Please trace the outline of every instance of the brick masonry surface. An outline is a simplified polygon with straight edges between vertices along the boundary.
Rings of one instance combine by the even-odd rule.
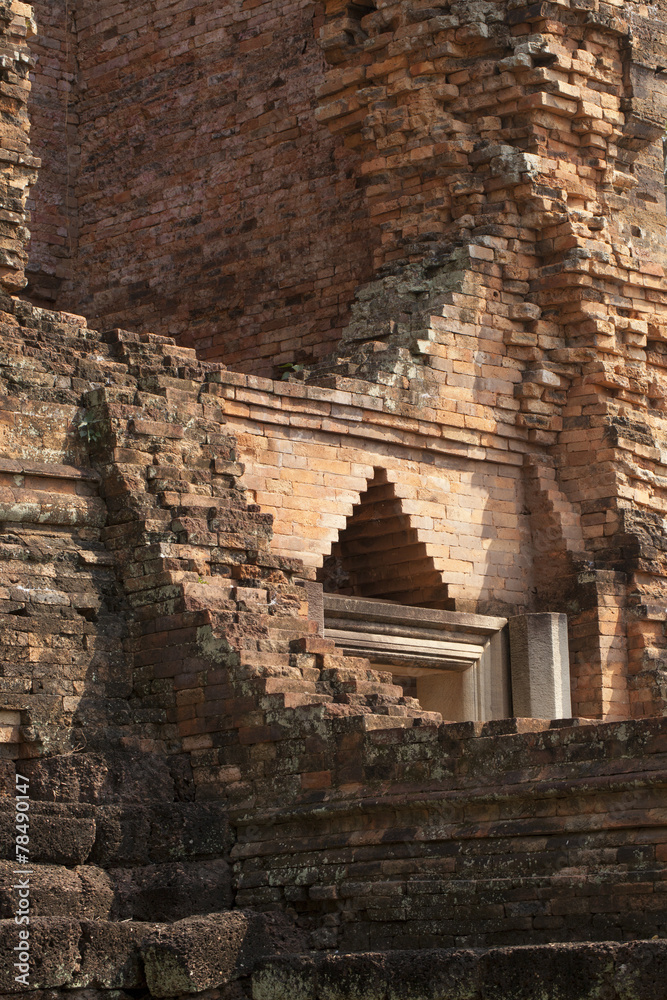
[[[41,984],[66,988],[103,981],[130,986],[149,978],[154,945],[131,920],[170,920],[180,943],[178,982],[200,987],[197,934],[231,933],[221,913],[232,902],[244,913],[286,914],[296,929],[263,929],[262,948],[357,950],[512,945],[520,943],[642,939],[665,933],[665,719],[596,723],[505,720],[483,724],[443,724],[362,659],[340,656],[308,620],[301,563],[269,552],[270,517],[245,499],[234,443],[219,405],[222,370],[164,338],[113,331],[101,337],[76,316],[47,312],[6,297],[3,318],[4,347],[2,540],[3,706],[21,716],[17,730],[5,731],[4,790],[11,794],[15,769],[31,779],[35,908],[62,962],[77,963],[80,920],[97,949],[82,969],[61,977],[41,958]],[[8,892],[1,929],[9,942],[14,925]],[[155,973],[154,996],[173,989]],[[124,926],[122,943],[112,945],[116,920]],[[211,977],[231,976],[217,963]]]
[[[0,1],[3,190],[0,281],[0,784],[4,852],[0,890],[1,996],[14,996],[13,792],[16,772],[29,780],[32,878],[32,991],[86,998],[203,995],[213,1000],[484,998],[652,1000],[664,994],[667,706],[665,611],[665,323],[663,158],[665,9],[613,2],[322,4],[209,4],[195,0],[36,3],[38,36],[29,6]],[[454,723],[422,708],[391,676],[322,637],[306,596],[318,576],[329,590],[454,611],[501,615],[550,610],[568,614],[575,718]]]
[[[40,158],[43,165],[29,195],[31,239],[27,268],[28,294],[47,307],[54,303],[60,291],[71,279],[78,243],[78,221],[76,180],[79,175],[79,128],[77,104],[76,46],[71,36],[71,19],[74,9],[68,0],[49,0],[32,5],[37,26],[37,35],[31,39],[30,50],[34,60],[32,86],[29,101],[29,112],[32,133],[31,144],[34,155]]]
[[[583,716],[614,719],[662,712],[667,699],[664,669],[664,344],[663,21],[639,4],[541,5],[414,7],[403,1],[373,9],[362,5],[282,8],[278,18],[267,3],[212,12],[203,4],[76,4],[43,12],[33,98],[34,145],[52,151],[33,193],[35,224],[30,275],[33,302],[63,306],[107,324],[171,335],[235,369],[219,385],[255,500],[276,519],[275,552],[300,558],[315,573],[376,474],[395,492],[396,528],[410,533],[404,554],[406,603],[423,601],[423,573],[440,575],[444,601],[463,610],[557,610],[569,613],[574,711]],[[271,374],[291,362],[286,381],[243,381]]]
[[[271,4],[138,0],[70,3],[67,25],[64,1],[39,0],[34,8],[41,32],[35,47],[38,65],[32,109],[36,146],[50,150],[35,192],[35,228],[29,281],[35,301],[79,311],[100,322],[178,335],[185,343],[196,343],[204,357],[224,355],[237,366],[272,368],[302,352],[308,359],[334,348],[360,276],[370,276],[370,257],[352,154],[314,118],[314,91],[323,79],[323,58],[314,33],[312,6],[299,0],[277,7]]]
[[[15,292],[25,287],[24,271],[27,261],[26,245],[30,235],[26,225],[27,218],[26,204],[29,187],[36,179],[39,162],[31,153],[28,133],[30,127],[27,105],[30,89],[29,71],[33,61],[26,40],[36,34],[36,27],[30,6],[15,0],[4,0],[0,5],[0,36],[2,40],[2,78],[0,84],[0,106],[2,113],[0,132],[0,186],[2,201],[0,224],[0,285]]]

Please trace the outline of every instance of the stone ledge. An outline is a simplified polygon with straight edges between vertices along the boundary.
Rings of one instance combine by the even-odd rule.
[[[0,472],[58,479],[84,480],[98,484],[100,480],[100,475],[94,469],[62,464],[37,462],[21,459],[11,459],[4,457],[0,457]]]
[[[285,917],[234,910],[188,918],[172,923],[154,923],[131,921],[79,920],[63,917],[31,917],[29,945],[30,962],[29,989],[34,990],[65,988],[138,989],[148,986],[153,997],[172,997],[218,987],[249,974],[260,959],[277,953],[298,951],[303,943]],[[19,927],[12,920],[0,920],[0,992],[11,994],[26,993],[25,985],[15,982],[16,947],[19,943]]]
[[[370,1000],[537,1000],[592,1000],[601,996],[608,1000],[664,1000],[667,977],[667,939],[624,943],[604,942],[473,949],[404,951],[322,956],[299,955],[267,960],[252,975],[252,1000]]]

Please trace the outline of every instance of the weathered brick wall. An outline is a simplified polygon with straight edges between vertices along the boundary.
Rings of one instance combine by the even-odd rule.
[[[0,32],[2,67],[0,86],[0,109],[2,113],[2,126],[0,130],[0,195],[2,199],[2,217],[0,221],[0,287],[15,293],[25,286],[26,246],[29,236],[26,226],[26,202],[29,189],[36,179],[36,169],[40,162],[31,155],[29,136],[30,125],[27,112],[27,104],[30,87],[28,75],[31,61],[27,40],[35,31],[31,7],[16,0],[5,0],[0,6]]]
[[[8,298],[3,302],[2,417],[2,549],[3,675],[0,681],[8,710],[22,711],[26,742],[21,754],[31,756],[78,746],[81,727],[97,721],[96,741],[103,746],[134,730],[161,751],[171,748],[176,735],[173,690],[150,707],[151,683],[139,673],[133,677],[133,630],[154,631],[153,620],[163,617],[162,646],[173,640],[172,630],[212,620],[196,597],[192,612],[180,584],[178,570],[213,599],[215,588],[206,591],[195,582],[210,569],[186,546],[184,563],[180,562],[176,530],[172,523],[189,480],[179,481],[180,468],[190,463],[195,515],[217,501],[223,510],[238,508],[239,525],[249,518],[250,535],[236,540],[238,562],[246,562],[241,547],[252,543],[252,521],[256,521],[257,546],[266,545],[267,515],[246,514],[241,492],[232,488],[239,470],[234,464],[231,440],[221,433],[215,396],[200,404],[192,382],[177,378],[181,360],[195,362],[194,353],[157,338],[143,347],[134,335],[128,335],[129,349],[121,337],[101,338],[80,317],[48,313]],[[234,551],[217,551],[217,575],[230,577]],[[161,395],[168,391],[169,370],[174,372],[178,399]],[[140,381],[128,373],[133,363],[143,362]],[[160,496],[168,506],[146,522],[150,507],[161,507]],[[199,372],[206,387],[207,370]],[[162,464],[153,464],[159,452]]]
[[[115,331],[101,337],[78,316],[51,313],[4,296],[1,419],[3,438],[0,493],[0,690],[2,826],[6,876],[12,852],[14,774],[18,769],[30,782],[36,982],[47,988],[109,983],[134,989],[150,979],[148,951],[171,930],[144,921],[171,921],[211,912],[219,914],[201,933],[228,926],[218,912],[233,902],[228,855],[231,838],[226,817],[227,791],[246,788],[245,760],[258,764],[294,717],[320,712],[323,718],[363,717],[369,725],[408,725],[436,719],[363,662],[333,656],[333,643],[315,638],[303,588],[296,585],[301,563],[268,552],[272,516],[245,502],[232,437],[225,432],[218,394],[220,366],[197,362],[194,352],[161,337]],[[16,927],[11,916],[12,892],[0,888],[0,950],[11,955]],[[264,925],[247,961],[276,948]],[[178,941],[198,930],[189,926],[173,930]],[[228,974],[242,975],[233,953]]]
[[[452,608],[483,613],[513,613],[532,606],[532,574],[534,543],[525,506],[520,434],[514,451],[508,447],[508,438],[478,430],[479,421],[458,411],[454,400],[418,392],[416,380],[410,393],[398,386],[370,385],[357,379],[338,379],[337,389],[264,379],[227,372],[221,374],[224,410],[246,468],[243,482],[263,509],[274,514],[274,551],[300,557],[313,576],[348,522],[377,469],[394,488],[409,534],[395,541],[398,548],[423,543],[448,592]],[[415,573],[407,558],[396,574],[396,593],[405,595],[404,603],[421,603],[416,589],[412,602],[408,597]]]
[[[148,988],[163,997],[216,985],[199,961],[201,941],[234,931],[228,915],[145,932],[154,901],[176,884],[187,887],[157,918],[167,921],[230,905],[288,913],[308,936],[298,947],[356,950],[665,936],[665,719],[551,726],[539,719],[444,725],[363,659],[340,656],[310,621],[301,577],[313,574],[369,482],[438,571],[454,605],[564,608],[570,613],[576,711],[611,720],[665,712],[662,362],[664,285],[653,242],[661,206],[656,116],[662,104],[657,41],[640,56],[626,24],[609,10],[544,4],[502,11],[465,6],[440,19],[400,5],[348,24],[325,12],[326,52],[349,76],[332,75],[321,94],[326,117],[372,175],[375,139],[398,148],[366,191],[369,206],[383,204],[379,264],[395,261],[360,289],[336,356],[283,384],[230,372],[161,335],[91,331],[82,319],[3,298],[0,488],[3,798],[11,793],[16,756],[30,773],[35,798],[36,901],[43,915],[58,901],[60,916],[38,917],[34,938],[48,941],[36,988]],[[117,53],[88,59],[90,159],[84,158],[89,212],[127,199],[116,134],[151,123],[148,66],[172,28],[200,35],[178,2],[151,36],[141,9],[123,36],[101,5],[76,11],[79,51]],[[184,88],[170,90],[165,145],[192,119],[197,67],[183,60]],[[122,215],[93,216],[87,236],[122,261]],[[452,187],[450,202],[428,164],[442,154],[453,157],[473,186]],[[432,95],[452,110],[453,147],[434,149]],[[156,215],[170,210],[147,194],[165,185],[157,174],[139,177]],[[176,981],[160,973],[159,947],[179,956]],[[0,946],[11,951],[10,901],[3,895]],[[493,104],[477,150],[467,127]],[[425,233],[444,237],[435,253],[409,249]],[[623,229],[632,186],[638,233]],[[166,77],[152,68],[150,87],[174,84],[169,56]],[[235,42],[260,48],[269,40],[260,33]],[[150,302],[137,293],[125,314]],[[354,103],[370,101],[373,123]],[[272,510],[280,531],[271,549]],[[118,67],[129,89],[118,95]],[[435,205],[418,200],[431,188]]]
[[[664,810],[666,720],[549,729],[536,719],[505,722],[365,731],[356,720],[342,720],[327,730],[315,723],[286,739],[272,765],[271,776],[259,777],[252,789],[261,805],[250,812],[243,796],[237,806],[231,794],[231,815],[239,836],[231,855],[235,861],[238,905],[264,908],[289,907],[317,945],[346,951],[471,946],[586,940],[624,940],[665,934],[667,913],[664,872],[667,844]],[[301,776],[303,793],[289,808],[285,794],[288,768]],[[305,767],[320,766],[319,782],[306,781]],[[281,781],[271,807],[271,784]]]
[[[75,264],[58,294],[57,306],[83,313],[103,327],[117,325],[177,335],[182,342],[197,345],[204,357],[224,358],[241,368],[273,373],[275,365],[301,357],[318,357],[335,346],[357,283],[369,272],[368,234],[349,150],[314,119],[315,91],[323,79],[322,60],[313,31],[314,4],[296,2],[286,6],[202,3],[115,3],[83,0],[71,4],[76,29],[69,43],[78,60],[78,99],[70,114],[70,180],[74,172],[77,144],[81,144],[81,165],[74,193],[81,244],[67,240]],[[51,234],[56,204],[65,205],[64,151],[58,138],[55,159],[46,163],[38,191],[34,259],[44,272],[62,264],[60,242]],[[61,23],[50,33],[61,8],[50,5],[36,50],[50,81],[34,104],[37,142],[49,144],[62,117],[63,83],[54,91]],[[44,243],[56,244],[50,258]]]
[[[70,956],[57,967],[76,970],[59,979],[44,965],[43,985],[63,987],[99,982],[101,959],[115,968],[113,983],[140,987],[153,939],[137,923],[175,881],[184,888],[164,917],[190,919],[197,905],[250,907],[291,913],[313,947],[350,949],[559,940],[629,939],[665,933],[662,871],[665,720],[549,729],[539,720],[458,725],[440,724],[362,660],[342,657],[308,623],[299,561],[269,552],[270,517],[244,501],[234,443],[221,410],[230,382],[228,373],[164,339],[116,331],[102,338],[77,319],[4,300],[6,449],[2,544],[10,557],[21,546],[36,567],[9,580],[2,612],[28,639],[28,655],[17,659],[15,645],[4,649],[4,701],[22,714],[20,765],[29,772],[35,805],[36,903],[45,914],[57,892],[60,916],[43,917],[55,954]],[[27,418],[48,465],[16,456]],[[180,934],[185,964],[199,925],[155,931],[161,937]],[[128,625],[122,648],[107,624]],[[91,943],[82,958],[75,945],[83,932]],[[8,916],[0,929],[9,942],[13,923]],[[15,768],[5,757],[6,792]],[[224,838],[228,814],[236,846]],[[84,525],[66,520],[84,508]],[[89,520],[102,507],[106,526]]]
[[[548,542],[535,580],[540,599],[571,611],[576,701],[584,715],[643,714],[664,703],[664,634],[656,599],[663,585],[665,543],[660,463],[664,449],[662,351],[665,311],[661,135],[665,100],[658,53],[664,50],[664,24],[646,20],[644,8],[577,8],[561,2],[550,6],[513,5],[506,10],[453,5],[445,17],[398,4],[362,16],[355,27],[334,3],[326,14],[322,42],[331,67],[319,117],[357,146],[371,216],[382,220],[382,241],[375,254],[375,266],[391,264],[394,273],[360,291],[339,349],[338,371],[374,379],[367,356],[397,358],[403,348],[446,372],[440,394],[458,391],[477,402],[475,376],[484,378],[480,417],[499,425],[513,421],[535,448],[528,494],[533,530]],[[482,308],[465,316],[472,323],[471,354],[459,355],[460,331],[450,304],[464,306],[466,300],[436,298],[434,293],[461,264],[460,255],[447,247],[458,242],[469,243],[468,282],[472,271]],[[494,364],[516,382],[511,393],[494,394],[494,375],[477,363],[489,339]],[[427,337],[414,329],[415,297],[436,317]],[[407,178],[414,186],[414,197],[400,199]]]
[[[31,307],[5,300],[2,315],[3,356],[0,366],[0,422],[2,443],[0,521],[2,641],[0,687],[4,709],[22,712],[24,735],[36,753],[51,753],[80,747],[82,718],[108,725],[131,690],[131,679],[121,648],[127,632],[113,566],[104,547],[101,531],[107,520],[107,508],[100,494],[100,475],[90,467],[86,446],[78,426],[85,412],[80,405],[81,388],[103,361],[63,362],[58,349],[68,335],[83,346],[88,338],[80,318],[53,316],[44,324],[34,320]],[[46,330],[52,342],[51,351],[41,352],[38,345],[40,332]]]
[[[625,944],[542,946],[496,948],[485,951],[458,948],[454,951],[420,951],[401,950],[390,953],[377,952],[354,956],[334,954],[315,958],[292,956],[263,963],[253,976],[253,997],[257,1000],[291,1000],[295,995],[307,1000],[354,996],[360,1000],[395,1000],[418,997],[424,1000],[485,1000],[490,997],[506,1000],[532,1000],[538,994],[546,1000],[591,1000],[600,995],[617,1000],[632,996],[640,1000],[662,1000],[666,953],[664,941]]]
[[[310,384],[341,388],[334,378],[352,375],[387,396],[387,385],[397,389],[392,419],[405,419],[403,391],[430,415],[435,433],[494,460],[488,482],[498,480],[494,451],[510,466],[524,455],[526,484],[499,514],[493,554],[506,579],[498,588],[478,542],[445,565],[446,525],[436,545],[440,569],[479,601],[503,600],[512,588],[524,604],[569,611],[577,710],[589,716],[622,717],[660,711],[665,704],[663,613],[660,610],[665,550],[661,457],[665,448],[662,144],[665,93],[660,71],[664,24],[647,20],[642,7],[572,8],[567,3],[483,10],[455,3],[446,15],[400,3],[370,11],[333,5],[311,25],[309,10],[282,12],[278,29],[262,6],[235,32],[202,10],[193,16],[172,4],[153,30],[146,10],[79,6],[77,23],[86,158],[80,217],[86,232],[77,271],[88,298],[72,293],[71,301],[89,312],[91,295],[105,317],[198,337],[198,323],[234,322],[234,351],[197,339],[205,355],[225,356],[237,366],[267,371],[273,361],[292,359],[300,337],[325,354],[334,341],[315,329],[309,309],[328,302],[329,289],[345,311],[354,283],[362,282],[335,357],[308,369]],[[313,511],[309,486],[324,486],[325,471],[294,470],[323,482],[302,484],[295,496],[260,466],[249,475],[263,501],[276,510],[281,551],[296,551],[313,564],[346,512]],[[296,259],[274,212],[318,241],[331,239],[349,261],[351,284],[335,267],[289,307],[300,318],[296,328],[283,311],[284,276]],[[341,225],[311,211],[302,186],[285,181],[284,142],[307,171],[335,152],[326,196],[316,183],[309,195],[326,214],[336,201]],[[221,91],[225,75],[205,76],[223,41],[227,58],[239,57],[244,87],[257,96],[239,110],[239,91]],[[269,88],[264,75],[303,36],[305,51],[285,75],[284,93],[260,106]],[[264,282],[271,307],[234,300],[233,288],[221,309],[220,282]],[[520,521],[527,509],[533,541],[533,579],[508,564],[524,559]],[[238,203],[264,210],[219,228],[219,204]],[[350,224],[373,257],[371,276],[343,230]],[[260,228],[266,218],[271,246],[290,261],[265,258]],[[198,173],[175,173],[174,160],[187,148]],[[170,281],[174,266],[198,273],[194,285]],[[160,276],[132,280],[158,253]],[[224,155],[224,184],[239,184],[218,197],[217,164]],[[274,183],[287,184],[295,202],[274,200]],[[294,112],[302,135],[277,127]],[[319,126],[303,108],[317,93]],[[312,47],[312,29],[329,67],[324,72]],[[271,171],[249,173],[249,163],[271,162]],[[366,216],[375,223],[368,239],[358,221]],[[124,66],[127,91],[116,88],[116,73]],[[473,494],[475,473],[469,463],[464,473]],[[225,260],[222,271],[208,266],[216,254]],[[355,177],[361,186],[358,202],[349,194]],[[312,450],[298,461],[325,458]]]
[[[52,306],[71,277],[71,269],[77,256],[77,223],[76,181],[78,174],[79,146],[77,83],[76,35],[73,30],[74,4],[69,0],[37,0],[32,5],[38,33],[29,41],[35,63],[28,110],[31,123],[31,145],[33,152],[42,162],[37,181],[31,190],[28,206],[31,212],[31,240],[29,245],[28,286],[25,294],[38,305]]]
[[[301,578],[302,562],[269,551],[272,515],[246,502],[234,438],[226,430],[220,395],[226,373],[220,365],[197,362],[194,352],[162,337],[113,331],[101,337],[79,317],[44,311],[7,297],[4,304],[2,517],[4,646],[2,684],[9,711],[23,712],[21,757],[36,757],[77,745],[80,731],[97,722],[89,737],[103,749],[119,740],[147,752],[174,754],[242,743],[271,733],[275,712],[302,704],[351,715],[392,716],[406,724],[436,716],[424,712],[385,677],[366,670],[365,661],[349,661],[348,670],[359,669],[359,697],[349,700],[336,685],[341,658],[330,655],[325,678],[319,678],[318,658],[333,653],[333,643],[316,638]],[[204,795],[221,795],[215,768],[194,776]]]
[[[477,526],[458,546],[446,524],[426,525],[433,512],[416,508],[405,515],[422,518],[439,570],[459,601],[504,601],[570,611],[577,710],[593,717],[643,716],[665,705],[663,619],[659,598],[665,571],[662,486],[665,311],[661,131],[665,97],[659,66],[666,33],[639,8],[609,8],[453,6],[447,14],[397,3],[378,10],[325,8],[322,17],[303,7],[272,18],[267,5],[213,19],[205,5],[194,14],[172,3],[166,12],[78,4],[76,26],[84,164],[77,187],[82,240],[70,302],[102,319],[192,336],[203,352],[258,371],[297,356],[297,342],[321,354],[330,350],[356,284],[362,282],[335,358],[308,368],[310,384],[348,391],[335,379],[351,375],[375,388],[360,395],[386,398],[383,417],[363,420],[394,452],[410,419],[419,421],[466,456],[451,474],[463,476],[469,498],[447,506],[447,518],[461,524],[461,506],[472,502]],[[275,477],[259,462],[249,482],[276,516],[280,551],[304,554],[311,566],[322,557],[358,491],[325,470],[295,469]],[[341,460],[314,428],[320,450],[300,443],[295,462]],[[498,488],[493,540],[483,537],[490,510],[481,493]],[[330,482],[345,509],[311,508]],[[527,466],[523,487],[499,469],[517,466],[520,455]],[[410,489],[426,488],[425,470],[402,462],[400,474],[422,476]],[[224,347],[208,335],[224,327],[235,332]],[[240,89],[230,89],[231,60],[241,68]],[[303,246],[317,282],[304,279]],[[327,333],[310,309],[324,309]],[[328,66],[325,72],[312,39],[316,37]],[[528,516],[533,552],[524,543]],[[362,262],[372,249],[374,274]]]

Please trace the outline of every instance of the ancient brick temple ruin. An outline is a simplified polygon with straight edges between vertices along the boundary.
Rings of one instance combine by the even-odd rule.
[[[213,1000],[661,1000],[667,995],[667,259],[664,138],[667,119],[667,4],[593,0],[283,0],[0,0],[0,655],[0,826],[0,999],[28,992],[42,1000],[136,1000],[194,995]]]

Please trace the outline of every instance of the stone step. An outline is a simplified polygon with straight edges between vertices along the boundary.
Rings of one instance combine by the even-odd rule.
[[[232,598],[232,594],[233,590],[230,586],[226,586],[214,583],[215,577],[207,578],[203,577],[195,583],[191,582],[185,583],[183,588],[184,596],[197,599],[208,607],[214,608],[222,604],[227,605],[233,603]]]
[[[381,729],[408,729],[413,727],[415,721],[413,717],[401,717],[377,714],[362,715],[362,725],[364,730],[369,731]],[[429,713],[434,715],[437,713]]]
[[[393,675],[388,672],[374,670],[368,665],[368,661],[360,661],[364,666],[356,666],[360,658],[349,658],[355,665],[351,667],[343,666],[338,666],[331,668],[322,668],[321,675],[321,681],[342,684],[351,683],[355,681],[370,681],[376,683],[393,683]]]
[[[361,670],[366,676],[368,671],[372,670],[369,659],[363,657],[345,656],[341,653],[334,654],[325,654],[318,658],[320,662],[320,666],[323,671],[340,671],[352,673],[357,676]],[[391,674],[378,671],[373,671],[374,676],[380,676],[383,680],[386,677],[391,677]]]
[[[320,681],[321,673],[317,667],[303,666],[294,662],[294,655],[290,653],[290,664],[300,671],[305,681],[311,682],[316,684]]]
[[[274,668],[281,667],[288,667],[295,670],[299,668],[291,667],[290,662],[291,658],[289,653],[264,652],[257,650],[242,650],[240,654],[240,661],[242,666],[265,666]]]
[[[235,675],[239,680],[246,681],[250,681],[254,687],[259,687],[259,691],[263,690],[261,686],[262,682],[268,678],[274,678],[280,680],[295,680],[298,686],[303,683],[303,678],[300,671],[296,668],[285,666],[270,666],[240,665],[234,668]]]
[[[322,692],[317,691],[315,684],[298,677],[272,676],[266,678],[262,678],[257,685],[267,695],[295,693],[309,696],[314,695],[320,696],[326,700],[332,700],[332,696]]]
[[[343,682],[334,682],[330,684],[336,694],[347,695],[368,696],[379,695],[391,698],[401,698],[403,694],[403,688],[399,685],[383,682],[358,681],[357,679]]]
[[[197,516],[201,516],[203,512],[213,509],[217,513],[224,508],[224,503],[218,498],[208,494],[184,493],[167,490],[156,493],[158,501],[165,507],[178,508],[178,513],[188,515],[191,511]]]
[[[290,651],[297,653],[302,652],[325,653],[333,652],[335,648],[335,644],[333,640],[327,639],[314,635],[309,635],[300,638],[294,639],[290,642]]]
[[[444,721],[441,712],[426,711],[418,707],[416,708],[408,706],[407,711],[407,718],[418,719],[425,724],[438,725]]]
[[[267,695],[262,701],[267,710],[270,710],[277,704],[285,708],[294,708],[329,704],[333,701],[333,697],[314,693],[290,691],[291,692],[277,693]]]
[[[270,631],[278,633],[288,633],[298,631],[300,635],[307,634],[316,636],[318,627],[317,623],[305,617],[295,616],[282,616],[276,615],[271,617]]]

